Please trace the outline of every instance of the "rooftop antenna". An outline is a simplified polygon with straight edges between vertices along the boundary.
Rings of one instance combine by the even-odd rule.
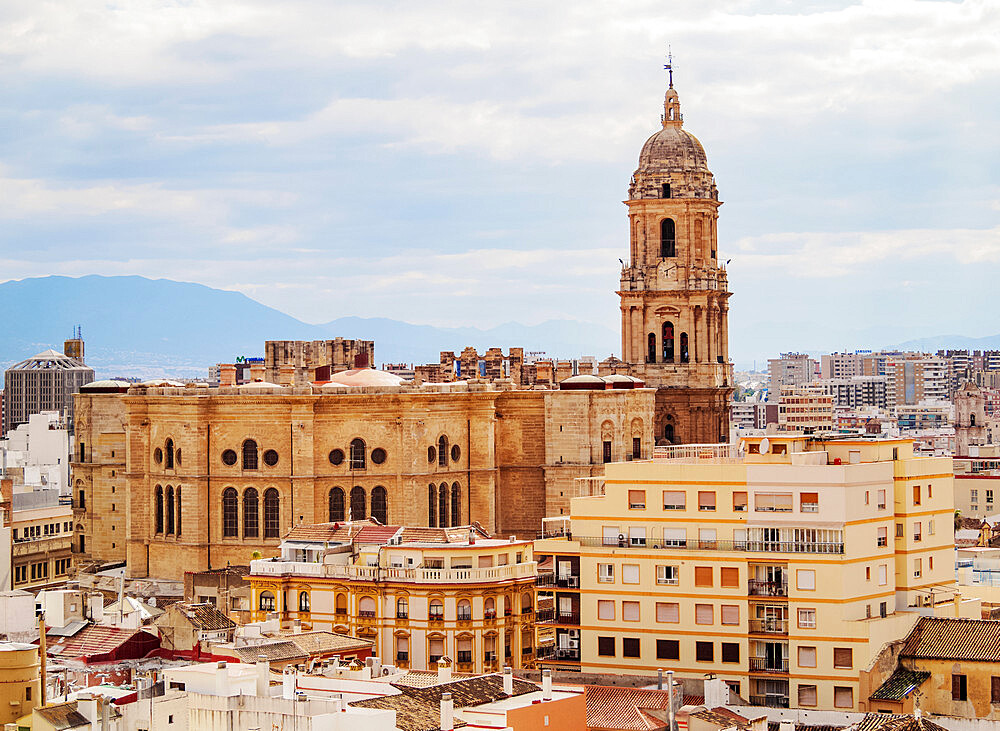
[[[667,63],[663,68],[668,71],[669,84],[669,88],[673,90],[672,67],[672,55],[671,48],[668,44],[668,56]]]

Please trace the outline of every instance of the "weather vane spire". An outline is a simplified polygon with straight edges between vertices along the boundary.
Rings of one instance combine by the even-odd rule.
[[[673,71],[672,66],[672,54],[670,46],[668,44],[668,55],[667,62],[663,68],[668,71],[669,84],[669,88],[672,89],[673,87],[673,80],[672,75]]]

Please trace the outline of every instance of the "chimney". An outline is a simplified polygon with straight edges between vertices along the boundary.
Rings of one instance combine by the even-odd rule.
[[[98,700],[96,696],[90,693],[82,693],[77,696],[77,711],[92,724],[99,720]]]
[[[282,680],[282,697],[286,700],[294,700],[296,681],[296,673],[295,668],[289,665],[284,668]]]
[[[445,657],[441,657],[438,661],[438,683],[446,683],[451,681],[452,670],[450,661]]]
[[[657,690],[663,690],[663,669],[659,668],[657,671]]]
[[[301,619],[293,619],[293,634],[300,634],[302,631],[302,624]]]
[[[512,670],[510,666],[505,666],[503,672],[503,693],[508,696],[513,696],[513,681]]]
[[[716,707],[728,705],[729,701],[729,686],[721,678],[713,678],[704,680],[704,695],[706,707],[710,709]]]
[[[470,527],[469,532],[469,545],[475,545],[476,541],[476,532],[474,528]]]
[[[447,692],[442,694],[440,708],[440,727],[441,731],[453,731],[454,727],[453,706],[452,694]]]
[[[257,674],[256,691],[258,697],[265,697],[269,696],[270,682],[270,672],[269,663],[264,655],[259,655],[256,664]]]
[[[783,719],[779,721],[779,731],[795,731],[796,726],[793,720],[787,719]]]
[[[236,368],[234,364],[219,364],[220,372],[220,386],[223,387],[236,385]]]
[[[215,695],[220,696],[226,696],[229,694],[228,671],[227,661],[217,661],[215,677]]]
[[[551,701],[553,698],[552,677],[550,669],[542,669],[542,701]]]

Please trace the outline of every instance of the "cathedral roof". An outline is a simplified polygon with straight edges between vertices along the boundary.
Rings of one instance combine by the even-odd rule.
[[[694,171],[705,172],[709,171],[705,150],[697,138],[677,125],[667,125],[647,139],[640,153],[639,159],[638,172]]]

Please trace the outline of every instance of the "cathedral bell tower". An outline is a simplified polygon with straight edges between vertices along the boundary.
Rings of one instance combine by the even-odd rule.
[[[643,146],[628,191],[630,254],[628,264],[622,269],[619,294],[621,303],[623,359],[632,373],[658,389],[655,430],[656,443],[711,443],[728,440],[728,402],[732,393],[732,371],[728,350],[728,283],[725,269],[720,266],[717,244],[718,192],[701,143],[683,127],[679,98],[671,82],[665,96],[661,127]]]

